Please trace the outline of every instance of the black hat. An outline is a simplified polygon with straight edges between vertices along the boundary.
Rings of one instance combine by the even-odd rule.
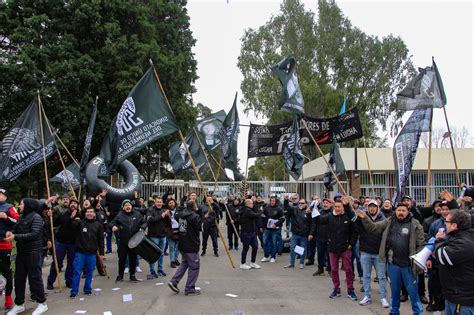
[[[408,195],[406,195],[402,197],[401,201],[404,201],[402,200],[407,199],[412,200],[412,198]]]
[[[7,196],[7,192],[4,188],[0,188],[0,193],[6,196]]]

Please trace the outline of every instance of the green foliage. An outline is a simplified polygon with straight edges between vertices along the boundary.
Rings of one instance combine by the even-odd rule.
[[[149,59],[153,60],[167,96],[182,130],[188,129],[194,122],[198,112],[192,105],[193,84],[196,79],[196,62],[191,50],[195,42],[189,27],[189,18],[185,6],[187,1],[121,1],[117,0],[105,1],[90,0],[82,1],[0,1],[0,81],[0,127],[0,138],[5,133],[39,90],[48,117],[54,127],[58,129],[60,136],[76,159],[80,159],[90,114],[95,97],[99,95],[99,112],[91,152],[92,157],[99,152],[106,131],[128,93],[149,66]],[[177,139],[175,135],[160,140],[143,151],[143,156],[137,155],[130,160],[148,177],[157,169],[157,154],[161,153],[163,163],[168,161],[168,143]],[[31,180],[41,180],[41,173],[35,170],[32,177],[23,176],[31,188]],[[47,162],[52,174],[60,169],[56,159]],[[21,185],[21,178],[15,185]],[[43,169],[40,165],[34,169]]]
[[[288,180],[288,177],[283,160],[280,156],[269,156],[267,157],[261,157],[256,160],[254,165],[250,166],[248,172],[249,172],[248,179],[250,181],[260,181],[264,180],[275,181],[284,181]]]

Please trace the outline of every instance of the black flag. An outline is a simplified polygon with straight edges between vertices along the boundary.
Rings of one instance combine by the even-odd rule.
[[[56,182],[61,183],[62,187],[69,190],[70,186],[69,184],[70,182],[73,189],[74,190],[78,189],[80,185],[80,174],[79,169],[75,163],[73,161],[66,169],[66,173],[64,170],[60,172],[56,175],[54,177],[50,178],[50,182]]]
[[[80,164],[80,183],[82,183],[85,176],[85,169],[89,160],[89,156],[92,140],[95,124],[97,112],[97,102],[96,102],[93,109],[88,128],[87,132],[84,146],[83,153]]]
[[[304,113],[304,102],[303,98],[296,74],[296,61],[294,57],[288,57],[276,64],[271,67],[272,71],[277,75],[283,89],[280,100],[280,110],[287,112],[300,114]]]
[[[174,174],[178,174],[184,171],[188,170],[192,170],[192,164],[190,159],[186,151],[184,144],[180,141],[176,141],[171,144],[169,150],[169,156],[173,171]],[[200,145],[195,132],[191,131],[185,136],[185,141],[192,156],[198,171],[205,165],[206,161],[203,150]]]
[[[422,132],[429,131],[431,127],[432,114],[433,108],[426,108],[413,111],[413,112],[397,137],[394,144],[393,151],[393,155],[396,172],[396,191],[392,202],[397,203],[405,193],[405,188],[409,180],[416,153],[421,135]]]
[[[100,155],[104,158],[104,162],[108,169],[108,173],[113,173],[120,163],[144,147],[160,138],[178,131],[178,126],[173,113],[154,76],[154,72],[152,66],[148,70],[132,90],[122,105],[120,110],[113,122],[105,139],[102,146]]]
[[[225,119],[219,132],[219,137],[221,141],[222,155],[224,162],[224,167],[233,171],[237,171],[237,165],[238,161],[237,156],[237,146],[238,136],[240,131],[239,122],[239,118],[237,108],[237,93],[236,93],[232,107]]]
[[[41,131],[39,114],[40,114],[38,99],[36,97],[21,115],[10,130],[5,136],[2,142],[2,150],[0,160],[0,182],[7,181],[12,181],[19,177],[23,172],[43,161],[43,141]],[[46,116],[41,111],[42,127],[44,139],[44,152],[46,157],[49,157],[56,149],[54,138],[49,129]]]
[[[343,160],[339,150],[339,146],[336,140],[334,139],[328,162],[334,172],[337,176],[339,180],[345,180],[345,168]],[[332,172],[328,167],[325,173],[323,181],[325,186],[328,191],[332,191],[333,187],[336,182]]]
[[[221,145],[221,141],[218,135],[221,128],[222,124],[226,117],[226,114],[224,110],[222,110],[198,121],[196,123],[194,128],[198,134],[201,142],[206,148],[211,151],[215,149]]]
[[[299,125],[299,119],[295,115],[292,125],[290,135],[285,144],[283,148],[283,156],[285,163],[286,168],[289,174],[296,180],[300,177],[302,168],[304,163],[304,157],[302,153],[301,144],[300,132]]]

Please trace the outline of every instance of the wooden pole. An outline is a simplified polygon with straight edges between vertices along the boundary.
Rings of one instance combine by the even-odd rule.
[[[368,166],[369,176],[370,183],[372,190],[372,194],[373,198],[377,197],[375,196],[375,192],[374,186],[371,169],[368,156],[366,145],[365,137],[363,137],[364,151],[365,151],[366,161]]]
[[[450,129],[450,127],[448,122],[447,113],[444,105],[443,108],[446,124],[447,127],[450,140],[451,148],[452,153],[455,166],[457,182],[458,182],[459,189],[462,189],[462,183],[460,177],[457,161],[454,149],[454,146]]]
[[[193,170],[200,185],[203,192],[205,191],[201,178],[195,164],[192,156],[189,150],[189,148],[182,133],[180,129],[178,129],[178,133],[181,141],[182,142],[189,157],[192,165]],[[218,233],[232,267],[234,269],[236,268],[231,255],[228,248],[226,244],[218,223],[216,218],[215,222]],[[166,95],[164,91],[157,72],[154,66],[152,61],[150,59],[150,63],[153,69],[155,78],[159,86],[169,108],[172,113],[172,110]],[[206,199],[208,205],[209,211],[213,211],[211,203]]]
[[[307,122],[303,119],[301,119],[313,142],[321,155],[323,159],[327,165],[333,176],[334,176],[337,183],[344,195],[348,195],[347,194],[344,188],[340,182],[337,176],[327,160],[324,154],[314,138],[306,123]]]
[[[47,168],[45,148],[44,138],[44,134],[42,122],[42,106],[41,101],[38,90],[38,109],[40,125],[41,138],[42,142],[42,146],[43,160],[47,192],[48,200],[51,196],[50,193],[49,180]],[[61,276],[60,276],[57,258],[56,254],[56,250],[54,232],[54,228],[53,224],[52,215],[50,215],[49,218],[51,235],[51,239],[53,252],[53,257],[55,268],[57,275],[57,279],[59,290],[61,293],[62,291]],[[44,114],[44,109],[43,112]]]

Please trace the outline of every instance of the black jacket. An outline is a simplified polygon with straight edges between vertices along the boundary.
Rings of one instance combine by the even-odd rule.
[[[35,251],[42,251],[43,243],[43,239],[44,221],[40,214],[37,213],[39,205],[37,200],[29,198],[23,199],[24,205],[23,213],[21,215],[16,225],[13,230],[15,236],[17,251],[19,253],[25,253]]]
[[[446,241],[436,244],[434,255],[440,263],[440,277],[443,295],[448,300],[453,303],[470,306],[474,306],[474,256],[472,252],[474,248],[474,229],[460,230],[449,233],[449,237]]]
[[[256,232],[260,224],[259,223],[261,216],[261,215],[255,208],[250,208],[243,206],[240,212],[240,214],[238,220],[240,227],[242,233],[249,233]]]
[[[219,205],[215,202],[210,205],[212,205],[212,209],[213,210],[209,211],[207,202],[204,202],[201,208],[202,212],[204,227],[205,228],[209,228],[216,225],[216,219],[218,223],[219,221],[220,216],[221,218],[221,214]],[[207,218],[203,217],[207,214],[209,214]]]
[[[179,238],[178,249],[184,253],[195,253],[199,252],[200,240],[199,234],[202,229],[202,217],[190,209],[186,208],[181,211],[175,213],[175,217],[179,224]]]
[[[312,219],[311,230],[310,234],[311,234],[314,238],[315,236],[317,241],[326,242],[328,241],[328,227],[329,226],[325,225],[318,224],[320,220],[331,213],[332,213],[333,209],[331,208],[327,210],[321,209],[320,212],[320,216],[318,216]]]
[[[109,224],[109,227],[117,226],[119,228],[120,238],[120,243],[123,245],[128,246],[128,242],[131,237],[141,229],[146,229],[146,223],[143,217],[140,213],[132,210],[129,214],[122,210],[115,217]]]
[[[263,227],[268,230],[277,230],[281,227],[285,220],[284,212],[282,208],[277,205],[274,206],[268,205],[264,208],[262,217],[264,221],[264,223]],[[268,219],[279,220],[274,224],[278,227],[275,229],[267,227]]]
[[[361,220],[357,220],[356,223],[357,230],[359,234],[360,251],[365,253],[377,255],[379,252],[380,245],[382,238],[382,234],[378,233],[372,233],[367,231],[363,225]],[[380,210],[374,220],[371,215],[367,211],[366,216],[373,222],[377,222],[385,220],[385,217]]]
[[[244,206],[241,207],[240,205],[236,206],[234,205],[230,205],[232,206],[227,206],[228,212],[226,210],[226,224],[227,226],[231,226],[231,219],[235,222],[239,216],[239,214],[241,210]],[[230,212],[230,217],[229,215]]]
[[[147,215],[146,215],[148,230],[148,237],[162,237],[166,236],[166,229],[170,223],[170,217],[168,216],[163,217],[162,214],[167,210],[163,209],[159,209],[154,206],[152,206],[147,209]]]
[[[354,222],[350,219],[354,216],[346,211],[340,215],[336,215],[332,212],[325,216],[318,216],[319,220],[317,224],[322,225],[327,225],[328,239],[328,252],[339,253],[343,252],[347,250],[349,245],[353,247],[356,243],[357,239],[357,233]]]
[[[100,255],[104,255],[104,230],[103,226],[100,222],[95,219],[93,220],[84,219],[79,221],[74,222],[74,226],[76,235],[75,240],[75,247],[76,251],[87,254],[94,254],[98,251]]]
[[[68,209],[58,216],[58,227],[57,238],[58,242],[65,244],[75,244],[75,240],[76,234],[74,228],[74,221],[80,220],[79,210],[77,210],[74,218],[70,218],[72,213],[71,209]]]
[[[254,205],[254,210],[260,214],[259,220],[258,220],[257,224],[258,224],[257,228],[260,229],[260,228],[264,228],[264,223],[263,210],[266,208],[267,204],[263,201],[259,202],[255,202]]]
[[[436,213],[433,214],[433,215],[424,220],[423,225],[423,229],[425,234],[428,234],[429,232],[430,226],[437,220],[441,218],[441,215]]]
[[[312,219],[311,216],[311,212],[306,213],[306,209],[301,210],[298,206],[293,206],[289,204],[288,200],[284,200],[284,206],[287,210],[288,218],[291,219],[291,233],[302,236],[308,236],[310,232]]]

